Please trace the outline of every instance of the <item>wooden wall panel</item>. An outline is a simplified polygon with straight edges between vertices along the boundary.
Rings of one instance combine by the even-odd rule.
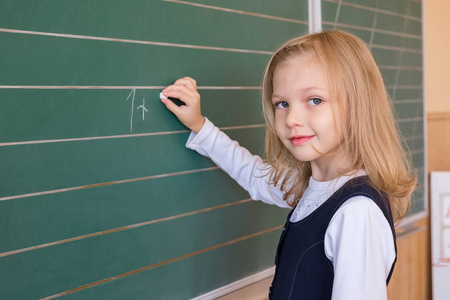
[[[435,112],[431,113],[428,113],[428,172],[436,171],[450,170],[450,112]]]
[[[410,234],[400,235],[397,242],[398,252],[398,258],[395,270],[388,288],[388,300],[424,300],[431,299],[430,292],[431,283],[430,262],[430,250],[428,218],[425,218],[416,223],[418,229]]]

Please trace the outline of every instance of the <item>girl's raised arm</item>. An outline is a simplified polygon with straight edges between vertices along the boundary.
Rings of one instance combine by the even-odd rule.
[[[187,127],[192,130],[192,132],[187,142],[186,146],[204,156],[208,157],[218,166],[227,173],[242,187],[249,192],[252,199],[261,201],[283,207],[289,207],[287,203],[282,199],[283,193],[280,189],[269,183],[269,179],[267,173],[268,167],[259,156],[253,155],[245,148],[240,146],[237,142],[232,140],[223,132],[204,117],[202,116],[200,106],[200,96],[197,91],[195,79],[186,77],[178,80],[172,85],[163,90],[163,95],[180,99],[186,104],[179,107],[170,100],[165,98],[161,100],[172,113]]]

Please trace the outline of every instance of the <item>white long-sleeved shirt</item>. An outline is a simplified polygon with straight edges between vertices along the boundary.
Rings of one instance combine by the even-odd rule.
[[[357,196],[349,199],[337,210],[330,222],[324,237],[325,254],[334,266],[334,276],[332,300],[347,300],[351,299],[378,300],[387,299],[386,281],[395,258],[395,246],[390,226],[379,207],[370,199],[364,196]],[[254,156],[246,149],[242,147],[217,128],[207,119],[204,126],[198,134],[191,133],[186,145],[190,149],[210,158],[244,188],[254,200],[258,200],[284,208],[290,208],[282,198],[283,193],[279,188],[269,184],[266,174],[268,165],[258,156]],[[292,215],[290,221],[295,222],[300,220],[307,216],[328,199],[332,194],[353,177],[366,174],[361,171],[352,176],[343,176],[337,179],[325,182],[316,181],[311,177],[309,181],[309,185]]]

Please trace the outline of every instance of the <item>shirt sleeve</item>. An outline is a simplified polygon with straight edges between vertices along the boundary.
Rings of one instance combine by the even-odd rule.
[[[252,155],[246,148],[240,146],[238,142],[231,140],[225,133],[220,130],[210,121],[207,118],[205,124],[198,134],[192,132],[186,144],[186,147],[197,152],[202,155],[208,157],[218,166],[229,175],[242,187],[249,192],[251,198],[255,200],[260,200],[266,203],[272,204],[286,208],[290,206],[282,199],[283,193],[279,188],[269,184],[268,167],[259,156]]]
[[[369,198],[362,196],[356,196],[348,200],[337,210],[330,223],[325,235],[325,254],[332,261],[334,268],[334,278],[332,300],[354,299],[379,300],[387,299],[386,280],[396,256],[394,241],[389,223],[378,206]]]

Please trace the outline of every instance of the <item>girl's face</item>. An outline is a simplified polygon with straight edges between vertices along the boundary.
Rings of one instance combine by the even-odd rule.
[[[325,75],[321,67],[311,55],[304,54],[297,57],[289,59],[276,67],[273,76],[273,89],[272,102],[275,107],[275,127],[277,134],[284,145],[293,155],[297,159],[301,161],[310,161],[314,177],[315,167],[326,168],[337,166],[342,167],[343,160],[339,145],[342,138],[335,126],[329,94]]]

